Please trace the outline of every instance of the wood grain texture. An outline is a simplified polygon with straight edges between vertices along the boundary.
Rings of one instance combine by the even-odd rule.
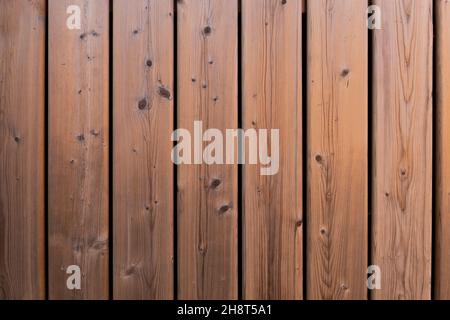
[[[368,36],[365,14],[367,7],[367,0],[319,0],[308,2],[307,12],[308,23],[308,156],[307,227],[307,299],[365,299],[367,295],[366,279],[368,242],[368,184],[367,180],[368,168],[368,123],[367,118],[368,80]]]
[[[49,195],[49,298],[54,299],[108,299],[108,201],[109,97],[109,49],[109,0],[49,0],[49,141]],[[67,275],[66,270],[69,265],[79,265],[82,274],[81,290],[68,290],[66,286]],[[69,30],[66,26],[66,10],[69,5],[78,5],[81,9],[81,30]]]
[[[445,300],[450,300],[450,191],[450,29],[448,26],[450,19],[450,1],[446,0],[438,0],[436,3],[436,70],[436,95],[437,99],[436,112],[436,183],[436,202],[435,207],[436,211],[435,232],[435,286],[434,291],[436,299]]]
[[[0,300],[9,299],[41,299],[45,298],[44,183],[44,145],[45,27],[45,0],[30,1],[20,0],[16,1],[0,0]]]
[[[301,299],[303,294],[302,283],[302,119],[302,45],[301,41],[302,29],[301,21],[302,13],[302,0],[294,0],[283,3],[278,0],[250,0],[242,2],[242,61],[243,125],[244,129],[279,129],[280,161],[279,172],[272,176],[261,176],[261,165],[244,165],[243,173],[243,266],[244,299]]]
[[[379,6],[383,13],[383,23],[382,30],[376,30],[374,39],[374,142],[373,195],[373,208],[372,263],[381,267],[382,289],[373,291],[372,297],[376,299],[430,299],[431,289],[432,173],[432,86],[433,6],[431,0],[378,0],[374,3]]]
[[[174,29],[172,1],[128,0],[116,0],[114,4],[114,94],[114,230],[114,299],[172,299],[174,295],[173,237],[173,203],[174,197],[173,174],[174,170],[171,158],[174,104],[173,99],[173,68],[174,64],[173,49]]]
[[[237,165],[192,165],[182,164],[178,168],[178,299],[236,299],[238,292],[237,285],[237,219],[238,213],[237,190]],[[177,109],[178,127],[189,130],[193,139],[194,131],[194,121],[203,120],[203,129],[216,128],[221,130],[237,128],[237,21],[238,8],[236,0],[184,0],[178,2],[178,57],[178,104]]]

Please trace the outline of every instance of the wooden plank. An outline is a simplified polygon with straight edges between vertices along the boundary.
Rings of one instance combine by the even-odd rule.
[[[114,246],[114,299],[173,299],[173,260],[173,203],[174,197],[173,174],[174,170],[171,158],[174,104],[173,99],[173,34],[174,29],[172,1],[126,0],[114,1],[114,20],[113,25],[115,37],[113,53],[114,73]]]
[[[108,200],[109,98],[108,82],[109,76],[109,0],[90,1],[86,0],[49,0],[49,155],[49,298],[54,299],[108,299]],[[81,270],[81,290],[69,290],[65,284],[69,275],[65,272],[70,265],[78,265]],[[68,5],[77,5],[81,10],[81,29],[69,30],[65,23],[69,16],[66,12]]]
[[[446,300],[450,299],[450,189],[450,30],[448,26],[448,21],[450,21],[450,1],[438,0],[436,4],[436,59],[436,88],[437,99],[436,112],[436,165],[436,201],[435,248],[436,257],[435,264],[435,299]]]
[[[319,0],[308,2],[307,14],[308,18],[308,139],[307,244],[307,299],[365,299],[367,295],[366,279],[368,242],[368,184],[367,180],[368,164],[368,123],[367,119],[368,83],[368,33],[366,25],[367,0]]]
[[[430,299],[431,287],[432,176],[432,86],[433,6],[431,0],[414,0],[410,1],[390,0],[378,0],[374,3],[379,6],[383,14],[382,30],[376,30],[374,38],[374,154],[373,201],[373,242],[372,263],[381,267],[382,290],[374,290],[372,297],[376,299]]]
[[[301,41],[302,29],[301,21],[302,11],[302,0],[282,2],[277,0],[250,0],[242,2],[242,41],[243,129],[269,129],[267,136],[271,136],[270,129],[279,129],[279,170],[273,175],[261,175],[260,169],[268,166],[245,164],[243,171],[243,206],[244,210],[243,225],[243,279],[245,299],[301,299],[303,294],[302,283],[302,119],[302,45]],[[269,140],[272,146],[270,151],[274,151],[273,142]]]
[[[178,168],[178,294],[179,299],[237,299],[237,218],[238,214],[237,189],[237,165],[182,164]],[[232,129],[237,127],[237,20],[238,9],[236,0],[184,0],[178,2],[178,60],[178,103],[177,108],[178,128],[188,129],[194,139],[194,121],[203,121],[203,130],[214,128],[221,130]]]
[[[45,53],[45,0],[31,1],[22,0],[14,1],[0,0],[0,300],[9,299],[45,299],[45,256],[44,179],[44,165]]]

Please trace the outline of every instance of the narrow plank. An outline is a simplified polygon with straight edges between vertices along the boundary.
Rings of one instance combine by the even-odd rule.
[[[368,242],[368,184],[367,180],[368,168],[368,122],[367,118],[368,114],[368,34],[365,15],[367,4],[366,0],[319,0],[308,2],[307,13],[308,39],[308,173],[307,211],[307,299],[367,299],[366,279]]]
[[[199,164],[193,165],[183,164],[178,167],[178,221],[178,298],[183,299],[237,299],[237,218],[238,214],[237,189],[237,165]],[[225,129],[237,128],[237,19],[238,9],[236,0],[184,0],[178,2],[178,58],[178,103],[177,108],[178,128],[188,129],[194,139],[194,121],[203,121],[203,130],[210,128],[217,128],[225,134]]]
[[[54,299],[108,299],[108,187],[109,111],[108,87],[109,71],[109,0],[92,1],[84,0],[49,0],[49,135],[49,198],[49,298]],[[69,265],[78,265],[81,270],[81,290],[69,290],[66,285],[67,277],[66,271]],[[81,30],[69,30],[66,25],[66,21],[69,16],[66,12],[68,5],[78,5],[81,10]]]
[[[173,1],[127,0],[116,0],[114,4],[114,44],[113,53],[114,75],[114,156],[113,160],[114,180],[114,299],[173,299],[173,271],[173,203],[174,197],[173,174],[174,170],[171,158],[174,104],[173,99],[173,40],[174,36]]]
[[[373,291],[372,297],[376,299],[430,299],[431,290],[432,172],[432,83],[433,9],[432,0],[376,0],[375,4],[379,6],[383,13],[383,23],[382,30],[376,30],[374,37],[374,147],[372,263],[381,267],[382,289]]]
[[[0,300],[9,299],[44,299],[45,295],[44,180],[44,150],[45,34],[45,0],[30,1],[22,0],[14,1],[0,0]]]
[[[294,0],[283,2],[276,0],[250,0],[242,2],[242,67],[243,125],[244,129],[279,129],[279,170],[272,175],[261,175],[260,169],[268,166],[245,164],[243,171],[243,244],[243,279],[245,299],[301,299],[303,294],[302,283],[302,119],[302,27],[301,23],[302,11],[302,0]],[[272,152],[275,141],[269,140],[271,144]],[[268,131],[269,139],[272,132]]]
[[[448,26],[450,19],[450,1],[438,0],[436,4],[436,56],[436,88],[437,99],[436,112],[436,166],[436,221],[435,228],[436,232],[435,239],[435,298],[442,300],[450,300],[450,190],[450,30]]]

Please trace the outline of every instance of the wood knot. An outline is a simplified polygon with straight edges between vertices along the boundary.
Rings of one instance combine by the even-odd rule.
[[[281,3],[283,5],[287,4],[287,0],[282,0]]]
[[[218,209],[219,213],[220,214],[224,214],[231,210],[232,209],[232,205],[230,204],[227,204],[223,205]]]
[[[19,136],[15,136],[14,139],[14,140],[18,145],[21,141],[21,138]]]
[[[85,141],[85,139],[84,134],[81,134],[76,137],[79,142],[81,142]]]
[[[136,266],[134,265],[132,265],[126,269],[124,273],[125,276],[129,276],[135,273],[136,273]]]
[[[166,99],[170,100],[171,96],[171,94],[169,90],[163,86],[159,86],[158,93],[160,96]]]
[[[205,256],[207,252],[207,246],[205,244],[201,243],[199,243],[198,248],[198,252],[203,256]]]
[[[206,36],[210,35],[212,31],[212,28],[209,26],[205,26],[203,29],[203,34]]]
[[[153,63],[152,64],[152,60],[148,59],[146,62],[146,66],[151,67],[152,67]]]
[[[210,184],[210,188],[212,189],[216,189],[220,186],[221,182],[221,180],[219,179],[213,179]]]
[[[141,111],[142,110],[146,109],[147,105],[147,100],[145,99],[141,99],[138,103],[138,107]]]
[[[344,69],[343,71],[342,69],[341,76],[341,77],[345,78],[346,77],[349,75],[350,71],[349,69]]]
[[[321,163],[322,163],[323,159],[321,155],[316,155],[315,158],[316,162]]]

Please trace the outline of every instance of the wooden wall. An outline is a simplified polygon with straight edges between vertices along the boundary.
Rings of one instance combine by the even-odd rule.
[[[450,28],[450,1],[439,0],[0,0],[0,299],[390,299],[450,299],[450,111]],[[263,130],[279,130],[279,166],[276,175],[263,175],[265,164],[249,164],[250,154],[241,152],[239,145],[247,146],[252,135],[234,136],[234,155],[224,163],[203,163],[203,151],[190,150],[194,164],[173,164],[174,129],[186,129],[193,135],[201,131],[194,121],[202,121],[202,133],[214,127],[225,135],[225,129]],[[380,267],[381,289],[367,290],[367,269],[371,264]],[[376,5],[381,11],[381,29],[371,30],[367,25],[367,6]],[[67,287],[70,265],[81,269],[81,289],[71,290]],[[70,4],[80,8],[80,29],[69,28]],[[273,143],[264,147],[274,152]]]

